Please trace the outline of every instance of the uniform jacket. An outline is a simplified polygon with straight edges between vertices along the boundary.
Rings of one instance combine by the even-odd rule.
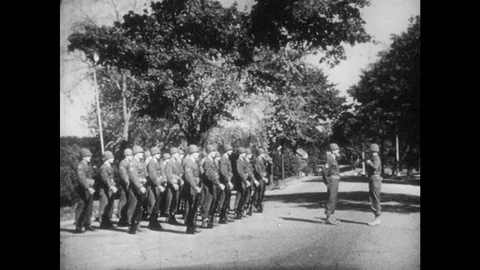
[[[372,157],[372,164],[366,163],[366,168],[367,174],[368,176],[377,175],[379,176],[381,173],[381,161],[379,156],[377,155]]]
[[[131,183],[137,191],[143,186],[142,181],[146,182],[146,173],[144,163],[141,162],[134,158],[133,158],[129,164],[128,167],[128,173],[129,179]]]
[[[246,170],[245,160],[241,157],[239,157],[236,162],[236,167],[237,173],[236,182],[239,183],[241,182],[246,183],[247,181],[248,173]]]
[[[205,176],[204,178],[205,182],[204,183],[209,186],[214,185],[218,186],[220,184],[219,177],[219,170],[214,160],[209,156],[207,156],[203,165]]]
[[[119,165],[119,172],[121,181],[123,181],[123,185],[124,183],[127,187],[129,185],[130,181],[129,182],[128,169],[128,164],[131,162],[126,158],[122,160]]]
[[[93,169],[90,164],[89,165],[86,161],[82,160],[78,165],[77,170],[77,174],[80,187],[81,186],[86,189],[91,188],[93,188],[95,182],[93,178]]]
[[[114,177],[114,171],[112,166],[108,163],[103,163],[101,167],[100,168],[101,183],[101,187],[104,188],[110,189],[113,186],[115,186]]]
[[[165,166],[165,175],[168,183],[172,184],[170,185],[178,184],[178,180],[180,179],[180,174],[179,169],[177,165],[176,160],[173,158],[168,159]]]
[[[228,156],[228,154],[224,154],[221,158],[219,163],[220,175],[220,182],[224,184],[228,184],[228,182],[231,182],[231,178],[233,177],[232,168],[231,162]]]
[[[262,157],[258,156],[255,160],[254,171],[256,179],[260,180],[266,177],[267,175],[267,167]]]
[[[254,178],[254,169],[252,164],[250,160],[246,159],[244,160],[245,168],[245,172],[247,175],[247,179],[249,180],[253,180]]]
[[[340,177],[339,176],[339,168],[337,160],[329,154],[327,154],[327,160],[326,165],[325,165],[323,170],[322,170],[324,178],[329,177],[333,176],[332,175]]]
[[[152,158],[147,166],[149,178],[149,183],[154,186],[156,187],[166,182],[166,180],[163,174],[160,163],[158,162],[156,158]]]
[[[184,173],[183,177],[184,181],[184,189],[182,190],[189,191],[192,195],[196,194],[195,187],[198,187],[200,184],[200,169],[198,163],[190,158],[186,158],[185,162],[184,163]]]

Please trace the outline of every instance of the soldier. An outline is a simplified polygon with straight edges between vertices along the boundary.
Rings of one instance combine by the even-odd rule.
[[[125,159],[122,160],[119,165],[120,182],[119,185],[120,196],[117,213],[118,213],[119,219],[118,227],[129,227],[131,218],[136,204],[136,197],[129,197],[129,188],[130,182],[128,174],[128,165],[133,158],[133,154],[131,148],[125,148],[124,153]]]
[[[148,221],[153,209],[155,202],[155,196],[152,190],[151,190],[147,188],[147,194],[146,199],[144,203],[144,207],[143,218],[144,221]],[[151,153],[148,149],[144,151],[144,160],[143,164],[147,173],[146,177],[148,181],[148,174],[149,172],[147,167],[151,159],[153,158]],[[147,184],[146,187],[148,186]]]
[[[233,190],[232,177],[233,177],[231,161],[230,160],[230,155],[234,152],[230,144],[226,144],[224,147],[225,152],[221,158],[219,162],[220,176],[220,182],[225,185],[225,189],[220,191],[218,206],[219,218],[219,224],[226,224],[234,221],[228,217],[227,212],[229,209],[231,194],[232,188]]]
[[[114,196],[117,191],[116,185],[114,181],[114,171],[112,165],[114,161],[114,157],[112,151],[104,151],[103,158],[104,162],[100,169],[101,182],[99,194],[100,196],[100,207],[99,211],[100,221],[100,228],[105,229],[113,228],[113,224],[111,222],[111,218],[113,213],[114,203]]]
[[[166,207],[165,211],[167,215],[167,219],[169,224],[177,225],[181,224],[175,219],[175,214],[177,211],[178,201],[180,193],[179,192],[180,172],[177,165],[177,160],[179,156],[178,149],[173,146],[170,150],[171,158],[167,162],[165,168],[165,173],[167,180],[167,190]]]
[[[93,208],[93,195],[95,191],[93,187],[95,182],[93,178],[93,170],[90,164],[89,165],[92,155],[88,148],[82,148],[80,152],[82,160],[78,165],[77,170],[78,182],[77,191],[79,195],[80,200],[76,208],[76,228],[75,233],[83,233],[87,230],[92,231],[96,231],[91,226],[91,219]]]
[[[247,188],[245,200],[245,207],[246,215],[252,216],[252,192],[254,188],[255,187],[259,186],[259,182],[254,178],[254,171],[253,166],[251,162],[252,155],[253,155],[251,150],[250,148],[246,148],[245,165],[245,170],[247,177],[248,181],[252,184]]]
[[[168,191],[166,177],[166,170],[165,172],[166,165],[169,159],[171,159],[171,155],[168,153],[164,153],[162,156],[162,160],[158,163],[160,163],[160,170],[162,173],[164,181],[162,184],[162,186],[166,189],[162,192],[161,199],[161,209],[160,207],[161,215],[159,216],[166,217],[167,215],[165,209],[166,204],[167,200],[167,193]]]
[[[164,183],[166,183],[166,180],[161,169],[161,166],[159,162],[161,153],[159,147],[154,147],[151,149],[151,153],[153,156],[148,165],[148,187],[147,187],[153,195],[155,200],[151,213],[149,221],[149,228],[153,230],[158,230],[163,229],[158,221],[158,214],[160,207],[161,198],[161,194],[165,191]]]
[[[253,198],[253,207],[255,207],[255,212],[262,213],[263,211],[263,199],[265,191],[265,187],[268,182],[267,173],[267,165],[264,163],[271,163],[271,159],[265,154],[264,149],[260,148],[258,150],[258,155],[255,161],[254,171],[254,175],[256,179],[259,183],[255,188]]]
[[[329,145],[330,151],[331,152],[327,152],[327,160],[324,171],[322,169],[324,182],[327,186],[327,200],[325,209],[326,221],[327,224],[336,225],[340,223],[333,216],[335,210],[337,199],[339,181],[340,181],[339,169],[337,161],[337,157],[339,157],[339,148],[337,144],[333,143]]]
[[[133,158],[128,166],[128,174],[130,182],[129,191],[130,197],[135,197],[137,201],[132,217],[129,232],[130,234],[134,234],[138,231],[144,231],[139,228],[139,224],[142,219],[143,210],[144,202],[146,198],[146,188],[143,186],[146,182],[146,173],[145,168],[141,161],[143,157],[144,149],[136,144],[133,148]]]
[[[239,156],[236,162],[236,168],[235,187],[236,191],[237,189],[235,204],[235,210],[236,214],[234,218],[237,219],[241,219],[244,215],[244,210],[245,200],[247,189],[250,185],[250,183],[247,178],[248,176],[245,171],[245,161],[246,151],[244,147],[239,147],[238,150]]]
[[[186,208],[186,218],[185,222],[186,226],[186,234],[193,234],[197,233],[196,227],[197,211],[201,197],[201,192],[200,173],[199,166],[197,162],[199,158],[199,148],[195,145],[190,145],[188,148],[189,155],[185,158],[184,167],[184,191],[183,195],[185,200]]]
[[[381,174],[381,160],[378,154],[379,150],[379,146],[376,144],[371,144],[370,149],[371,161],[370,159],[366,161],[366,169],[369,180],[369,196],[371,204],[371,208],[374,214],[375,219],[371,222],[367,225],[374,226],[380,225],[381,206],[380,201],[380,195],[382,179]]]
[[[205,195],[203,207],[202,220],[201,228],[213,228],[214,222],[214,208],[217,197],[217,186],[220,190],[224,190],[225,186],[219,182],[219,171],[218,167],[215,162],[214,158],[216,155],[216,150],[214,145],[207,145],[206,149],[207,155],[204,162],[203,166],[204,170],[203,183],[204,195]]]
[[[179,194],[177,202],[177,211],[178,213],[182,213],[183,216],[185,211],[184,206],[184,201],[181,195],[182,193],[184,181],[183,183],[183,168],[184,152],[182,149],[178,148],[179,155],[177,159],[176,160],[176,164],[178,168],[179,174],[179,190],[178,194]]]

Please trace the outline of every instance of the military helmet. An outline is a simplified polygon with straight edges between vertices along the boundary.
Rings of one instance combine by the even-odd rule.
[[[241,154],[246,153],[246,152],[245,148],[241,147],[240,147],[237,149],[239,154]]]
[[[337,145],[338,144],[332,143],[329,145],[330,151],[339,150],[339,146]]]
[[[186,153],[181,149],[178,150],[180,155],[184,155]]]
[[[206,146],[206,151],[208,155],[209,153],[216,150],[216,147],[214,145],[210,144]]]
[[[110,151],[105,151],[103,154],[103,160],[107,160],[111,158],[114,158],[114,156],[112,152]]]
[[[258,150],[257,150],[259,155],[266,153],[264,152],[266,151],[262,148],[258,148]]]
[[[130,148],[126,148],[124,151],[124,156],[132,156],[133,154],[131,149]]]
[[[248,155],[252,154],[252,150],[250,148],[246,148],[246,150],[245,150],[247,155]]]
[[[148,149],[144,151],[144,154],[145,158],[150,157],[152,156],[150,150],[149,151]]]
[[[144,149],[140,146],[136,145],[134,146],[133,147],[133,155],[137,154],[138,153],[143,153],[144,151]]]
[[[188,153],[190,154],[194,153],[199,152],[199,150],[198,146],[194,145],[196,144],[192,144],[188,146]]]
[[[221,156],[220,152],[217,150],[215,150],[215,158],[220,158]]]
[[[80,151],[82,159],[84,157],[92,156],[92,154],[89,149],[85,148],[82,148]]]
[[[171,155],[168,153],[164,153],[163,155],[163,159],[166,160],[171,158]]]
[[[226,143],[224,146],[224,151],[226,152],[230,150],[233,150],[232,146],[230,145],[232,144]]]
[[[157,147],[152,147],[150,151],[152,156],[158,154],[162,153],[161,152],[160,149]]]
[[[378,144],[371,144],[370,147],[370,151],[379,152],[379,148]]]
[[[170,154],[172,155],[179,152],[178,150],[179,149],[175,147],[171,147],[170,150]]]

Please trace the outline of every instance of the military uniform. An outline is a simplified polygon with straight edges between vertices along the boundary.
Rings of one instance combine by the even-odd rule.
[[[166,190],[167,194],[165,211],[168,217],[168,223],[178,224],[175,217],[175,214],[177,211],[178,204],[180,195],[179,190],[174,190],[174,184],[179,185],[180,172],[178,168],[176,160],[172,157],[166,162],[165,169],[165,174],[167,181],[167,186]]]
[[[116,185],[114,181],[114,172],[113,168],[109,162],[105,161],[100,168],[100,175],[101,179],[99,195],[100,195],[100,202],[101,206],[99,207],[100,227],[107,228],[113,227],[111,220],[113,214],[114,206],[114,195],[116,190]],[[113,154],[109,151],[105,152],[105,154],[107,157],[104,159],[113,158]]]
[[[220,209],[219,210],[219,216],[220,218],[219,223],[225,224],[229,221],[233,221],[228,218],[227,212],[229,209],[232,189],[231,189],[229,184],[231,184],[233,175],[232,166],[228,153],[224,153],[219,162],[220,177],[219,181],[226,186],[225,187],[224,191],[220,191],[220,193],[218,205]],[[227,152],[231,147],[225,148]]]
[[[370,160],[366,162],[366,169],[367,175],[369,179],[369,197],[371,205],[371,208],[374,214],[375,218],[374,222],[367,223],[372,226],[380,225],[381,205],[380,203],[381,199],[381,185],[382,181],[381,172],[381,158],[377,155],[373,155],[371,162]],[[372,143],[370,150],[376,152],[380,151],[378,145]]]
[[[255,188],[253,198],[253,207],[255,207],[257,212],[261,213],[262,211],[263,213],[263,201],[265,190],[266,183],[264,179],[267,177],[267,167],[264,160],[261,156],[259,156],[255,159],[254,172],[254,176],[259,183],[259,185]]]
[[[160,209],[161,195],[161,189],[160,187],[165,185],[166,183],[161,166],[157,159],[154,156],[150,161],[147,167],[148,169],[148,186],[147,188],[154,197],[155,201],[150,215],[149,224],[150,229],[162,229],[158,221],[158,214]],[[157,149],[152,149],[152,154],[155,155]]]
[[[144,165],[138,159],[134,157],[128,166],[128,175],[130,180],[129,191],[129,196],[136,198],[137,202],[132,216],[130,228],[129,232],[134,234],[138,229],[139,224],[142,219],[144,201],[146,198],[146,192],[142,192],[142,188],[144,188],[144,183],[146,183],[146,173]],[[135,155],[135,148],[134,150],[133,150]]]
[[[187,157],[184,163],[184,189],[183,196],[185,200],[186,210],[186,219],[185,224],[187,228],[186,230],[187,234],[194,234],[196,231],[196,227],[197,211],[201,197],[202,192],[197,192],[196,188],[201,188],[200,177],[200,171],[198,163],[189,157]]]
[[[204,195],[203,211],[202,216],[203,222],[202,227],[213,228],[214,216],[214,208],[217,197],[217,189],[220,184],[219,177],[218,168],[215,163],[211,156],[207,156],[203,165],[204,171],[203,183]]]
[[[241,219],[243,212],[245,203],[245,199],[247,190],[247,180],[248,176],[246,172],[246,167],[244,158],[241,156],[239,156],[236,162],[235,184],[235,188],[237,192],[236,195],[235,205],[236,219]],[[240,147],[239,154],[245,153],[245,149],[241,148]]]
[[[144,220],[148,220],[148,218],[151,214],[155,204],[156,198],[155,200],[155,195],[152,190],[147,188],[147,197],[144,203],[144,212],[143,216]],[[145,161],[143,162],[145,169],[147,173],[146,177],[148,181],[149,172],[147,167],[153,157],[151,156],[150,151],[148,151],[148,150],[144,152],[145,157]],[[145,186],[148,187],[148,182],[147,182]]]
[[[120,162],[119,167],[120,180],[119,187],[120,197],[117,211],[119,216],[119,221],[118,226],[122,227],[125,226],[130,226],[131,219],[133,214],[133,212],[137,203],[135,196],[129,196],[130,194],[129,190],[130,182],[128,171],[128,166],[130,161],[127,157]],[[128,149],[124,152],[132,155],[131,149]]]
[[[336,206],[338,191],[338,187],[340,179],[339,170],[338,164],[336,159],[330,155],[327,155],[327,161],[325,167],[325,171],[324,169],[325,176],[324,180],[327,186],[327,200],[325,209],[325,213],[327,217],[333,215],[335,210]]]
[[[245,166],[245,172],[247,176],[247,180],[252,184],[246,188],[245,197],[245,210],[247,213],[247,215],[252,215],[252,192],[254,189],[254,182],[253,184],[254,176],[254,171],[253,166],[249,158],[245,158],[244,162]]]
[[[78,165],[77,170],[78,184],[76,189],[78,194],[79,194],[80,200],[76,208],[76,232],[83,232],[82,229],[84,228],[92,231],[91,224],[91,220],[93,208],[93,194],[91,194],[89,190],[93,189],[95,182],[93,178],[93,171],[92,166],[83,159]],[[82,158],[86,156],[91,156],[90,150],[86,149],[81,149]]]

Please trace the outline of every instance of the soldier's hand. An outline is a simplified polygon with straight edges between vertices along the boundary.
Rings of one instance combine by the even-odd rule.
[[[197,186],[196,188],[195,186],[195,189],[197,193],[201,192],[201,188]]]
[[[160,192],[164,192],[165,190],[165,188],[164,187],[160,185],[159,187],[160,191]]]
[[[182,186],[183,186],[184,182],[184,181],[180,179],[179,181],[179,185]]]
[[[259,181],[255,180],[254,179],[254,184],[255,186],[259,186]]]
[[[269,180],[267,180],[269,179],[265,177],[262,179],[266,182],[264,183],[268,183]]]
[[[230,190],[233,189],[233,184],[230,182],[228,182],[228,185]]]
[[[141,193],[145,193],[146,192],[146,188],[142,186],[141,188],[140,186],[140,191]]]
[[[116,193],[118,189],[114,186],[113,186],[109,189],[114,193]]]
[[[249,181],[246,181],[246,186],[247,188],[251,185]]]
[[[225,189],[225,185],[220,183],[219,186],[221,190],[224,190]]]
[[[179,189],[179,185],[178,184],[174,184],[173,187],[175,191],[178,191]]]
[[[95,191],[93,188],[88,188],[89,193],[92,195],[96,192]]]

